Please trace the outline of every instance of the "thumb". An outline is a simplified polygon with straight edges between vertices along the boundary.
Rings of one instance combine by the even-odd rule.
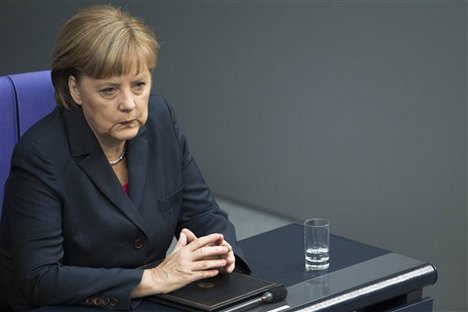
[[[186,228],[183,228],[181,232],[185,234],[187,239],[187,243],[191,243],[190,242],[197,239],[197,237],[193,232]]]
[[[174,249],[175,250],[177,250],[187,245],[187,236],[182,232],[181,232],[178,240]]]

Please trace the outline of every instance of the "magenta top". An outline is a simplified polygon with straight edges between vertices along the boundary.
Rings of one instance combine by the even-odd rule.
[[[124,184],[123,183],[122,187],[126,194],[127,192],[128,194],[128,182]]]

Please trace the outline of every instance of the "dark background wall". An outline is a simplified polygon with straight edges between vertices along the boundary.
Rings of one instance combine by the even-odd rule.
[[[442,311],[467,311],[467,1],[198,1],[106,1],[122,6],[147,21],[156,31],[161,43],[160,65],[155,73],[156,89],[172,103],[188,133],[193,150],[208,182],[216,193],[257,208],[298,220],[323,215],[331,220],[333,232],[436,264],[440,281],[426,293],[435,296],[435,309]],[[49,69],[50,50],[60,25],[79,8],[97,1],[2,1],[0,5],[0,74]]]

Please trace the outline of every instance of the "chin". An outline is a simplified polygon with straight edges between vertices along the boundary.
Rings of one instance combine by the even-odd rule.
[[[130,140],[137,136],[139,128],[134,128],[136,129],[129,129],[120,133],[118,133],[115,137],[114,135],[115,139],[116,139],[124,141]]]

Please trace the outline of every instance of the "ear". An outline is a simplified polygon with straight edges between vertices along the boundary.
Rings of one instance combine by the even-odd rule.
[[[75,77],[71,75],[70,74],[68,81],[68,85],[70,94],[75,103],[80,106],[82,105],[82,101],[80,91],[78,87],[78,83]]]

